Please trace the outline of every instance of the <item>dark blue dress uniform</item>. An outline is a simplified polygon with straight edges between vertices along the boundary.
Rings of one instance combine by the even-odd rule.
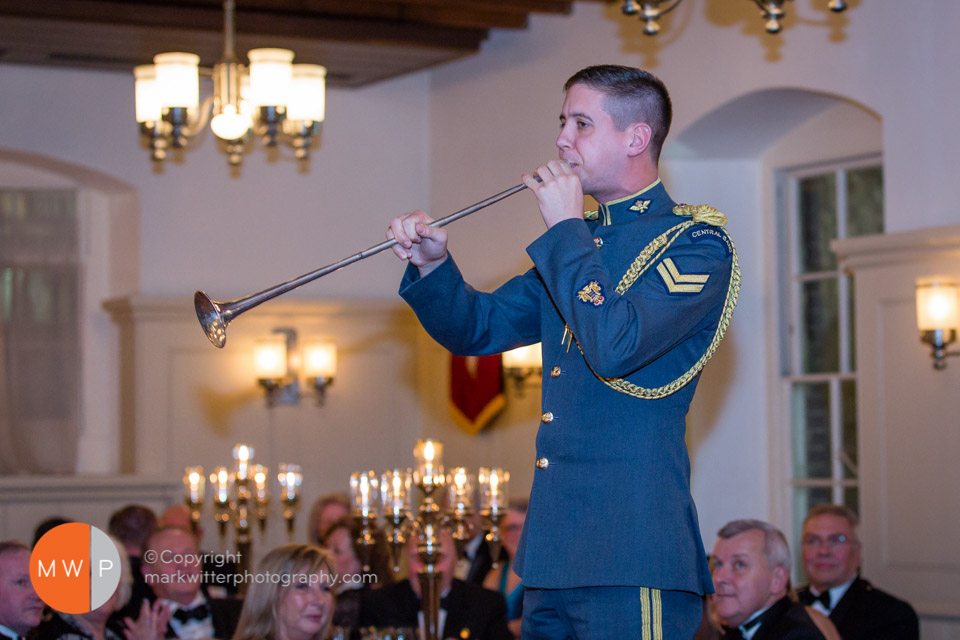
[[[676,209],[659,180],[635,195],[602,205],[598,212],[556,224],[527,248],[535,267],[489,294],[477,291],[464,282],[451,256],[423,279],[411,264],[399,289],[431,336],[453,353],[483,355],[542,341],[543,358],[542,415],[536,442],[536,469],[527,517],[515,565],[526,587],[550,589],[602,586],[637,586],[704,594],[713,590],[689,485],[690,466],[684,438],[685,418],[703,366],[723,336],[740,285],[735,250],[722,226],[724,217],[707,207]]]

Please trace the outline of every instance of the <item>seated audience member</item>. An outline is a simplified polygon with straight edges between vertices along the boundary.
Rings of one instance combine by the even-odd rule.
[[[378,530],[374,534],[374,544],[366,549],[357,542],[361,534],[359,526],[350,518],[344,518],[332,524],[321,536],[321,546],[330,551],[334,564],[336,583],[333,588],[336,598],[336,605],[332,625],[351,629],[356,637],[359,637],[359,620],[361,595],[363,591],[378,588],[393,581],[388,548],[383,532]],[[361,558],[367,558],[369,570],[365,570]]]
[[[124,606],[131,595],[132,579],[130,565],[122,544],[114,538],[121,561],[121,579],[113,594],[99,607],[85,613],[75,614],[64,613],[53,610],[40,624],[31,640],[121,640],[125,637],[129,640],[162,640],[170,613],[169,607],[161,603],[151,606],[146,601],[142,605],[136,622],[128,618],[124,621],[124,626],[119,628],[111,626],[108,622],[113,614]]]
[[[520,638],[520,629],[524,588],[520,577],[513,569],[513,563],[519,543],[528,505],[527,498],[516,498],[509,501],[508,508],[500,527],[502,534],[502,545],[505,552],[505,559],[501,561],[496,569],[492,569],[483,582],[483,587],[500,592],[506,598],[508,624],[515,637]]]
[[[29,575],[30,550],[20,542],[3,540],[0,544],[0,640],[17,640],[36,627],[40,622],[44,607],[43,603],[36,593]]]
[[[308,522],[308,539],[311,544],[320,544],[322,534],[334,523],[344,518],[350,518],[350,504],[349,497],[344,493],[331,493],[320,497],[314,504],[311,510]]]
[[[122,620],[127,617],[136,618],[139,614],[141,603],[145,600],[153,601],[153,593],[144,581],[141,567],[145,541],[157,527],[157,517],[150,508],[140,505],[129,505],[111,514],[108,525],[108,532],[122,543],[128,557],[133,578],[132,592],[125,606],[121,607],[114,616],[115,620]]]
[[[713,553],[711,570],[716,592],[714,599],[717,615],[724,626],[724,638],[752,640],[824,640],[824,636],[818,629],[802,605],[789,598],[790,555],[788,545],[782,533],[770,524],[755,520],[738,520],[729,523],[719,530]]]
[[[217,554],[205,551],[200,551],[203,558],[203,575],[202,582],[209,597],[223,598],[238,594],[238,587],[237,580],[233,578],[237,572],[237,566],[236,562],[228,558],[226,554]],[[163,528],[179,528],[192,534],[197,540],[198,546],[202,543],[204,531],[202,527],[192,519],[190,510],[185,504],[176,504],[165,510],[159,519],[158,527]]]
[[[470,515],[467,521],[468,528],[475,534],[464,544],[462,556],[455,567],[455,577],[471,584],[482,585],[492,568],[493,560],[490,547],[485,537],[487,532],[484,528],[485,524],[482,516],[476,511]],[[507,560],[507,551],[502,546],[498,556],[500,563]]]
[[[196,540],[191,533],[178,528],[164,528],[156,531],[147,541],[144,555],[143,574],[147,583],[153,590],[157,598],[170,604],[171,616],[165,637],[186,639],[213,638],[228,640],[233,636],[242,604],[239,600],[211,598],[202,593],[200,579],[201,568],[196,559],[199,555]]]
[[[254,581],[250,584],[233,640],[323,640],[329,627],[333,609],[333,597],[330,591],[332,567],[329,552],[312,545],[290,544],[274,549],[265,556],[258,566],[258,573],[271,578],[261,581]]]
[[[809,586],[799,591],[800,600],[827,614],[845,640],[916,640],[919,636],[918,617],[910,605],[876,588],[858,575],[861,558],[861,546],[857,534],[858,518],[853,511],[842,505],[823,504],[813,507],[804,521],[801,540],[804,568],[810,582]]]
[[[458,638],[464,640],[514,640],[507,625],[505,600],[500,594],[453,578],[453,571],[456,559],[454,541],[448,532],[443,531],[439,534],[440,542],[440,557],[435,566],[441,574],[439,586],[441,597],[439,623],[442,638]],[[425,628],[422,618],[418,572],[424,567],[417,552],[417,536],[411,535],[405,548],[410,578],[364,594],[361,603],[361,626]]]

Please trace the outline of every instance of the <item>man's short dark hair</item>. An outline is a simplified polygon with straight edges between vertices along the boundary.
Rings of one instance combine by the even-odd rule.
[[[652,137],[649,146],[655,161],[659,160],[660,151],[669,131],[672,120],[672,104],[666,87],[660,79],[647,71],[635,68],[615,65],[598,65],[582,69],[568,79],[564,86],[564,92],[579,83],[605,94],[606,98],[603,102],[604,109],[611,117],[616,127],[621,131],[633,123],[642,122],[649,124],[652,130]]]
[[[803,522],[805,526],[812,518],[824,515],[830,515],[842,518],[848,521],[852,529],[856,529],[859,525],[859,519],[856,513],[849,508],[843,505],[828,503],[820,503],[811,508]]]
[[[117,538],[126,546],[134,546],[142,551],[147,540],[157,527],[158,520],[156,515],[150,508],[140,505],[128,505],[111,515],[108,526],[109,533]]]

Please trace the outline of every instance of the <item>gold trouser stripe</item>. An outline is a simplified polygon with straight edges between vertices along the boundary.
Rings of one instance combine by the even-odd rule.
[[[646,587],[640,587],[641,612],[642,624],[642,640],[652,640],[652,636],[651,629],[652,625],[651,616],[651,608],[649,598],[650,589]]]
[[[652,599],[653,619],[652,623],[653,629],[653,640],[663,640],[662,619],[662,612],[661,595],[659,589],[652,589]]]

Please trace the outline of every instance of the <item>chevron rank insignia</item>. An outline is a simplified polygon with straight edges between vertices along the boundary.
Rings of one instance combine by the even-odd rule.
[[[630,208],[630,210],[635,211],[642,213],[646,211],[649,206],[651,202],[650,200],[637,200]]]
[[[700,293],[708,279],[710,274],[681,274],[674,263],[671,258],[665,258],[657,267],[657,271],[662,278],[667,288],[670,293]]]
[[[602,305],[605,300],[603,293],[603,286],[597,281],[592,281],[579,291],[577,295],[579,300],[584,303],[596,306]]]
[[[598,210],[593,210],[589,211],[584,211],[584,220],[597,220],[599,214]]]

